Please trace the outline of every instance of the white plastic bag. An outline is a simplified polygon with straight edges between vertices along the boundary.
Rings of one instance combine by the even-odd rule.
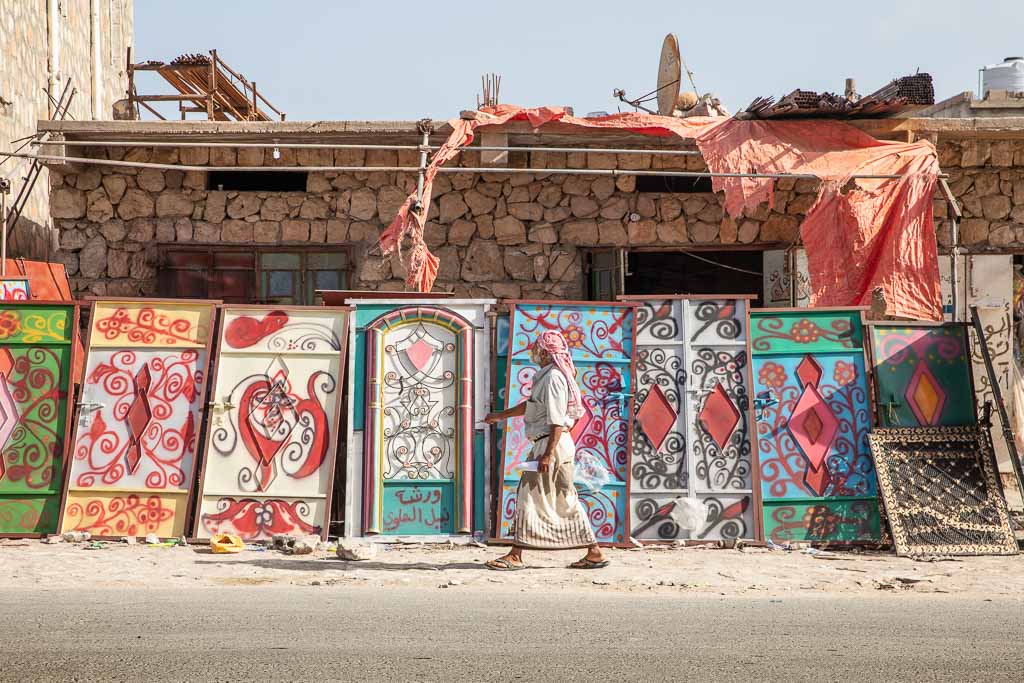
[[[707,521],[707,509],[701,501],[686,497],[681,497],[676,499],[676,506],[671,515],[680,528],[691,530],[702,530]]]
[[[578,488],[591,491],[598,491],[611,481],[611,474],[600,459],[593,455],[585,452],[577,452],[575,457],[574,482]]]

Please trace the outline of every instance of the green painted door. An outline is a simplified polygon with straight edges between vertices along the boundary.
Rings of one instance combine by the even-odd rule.
[[[63,462],[67,420],[69,378],[74,327],[74,305],[15,304],[6,301],[0,309],[0,535],[47,534],[56,532],[63,475]]]

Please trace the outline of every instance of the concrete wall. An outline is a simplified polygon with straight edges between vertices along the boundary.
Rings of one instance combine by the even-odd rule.
[[[50,108],[47,96],[49,41],[46,0],[0,0],[0,150],[13,149],[11,141],[35,133],[37,121],[48,117]],[[126,50],[133,37],[133,0],[60,0],[60,68],[57,96],[69,78],[77,92],[68,113],[77,120],[92,119],[92,68],[90,2],[98,2],[101,24],[101,84],[99,118],[110,119],[112,102],[124,96],[128,81],[125,70]],[[23,212],[23,218],[12,235],[12,254],[44,259],[57,248],[57,236],[50,228],[46,172],[44,171]],[[21,187],[29,162],[11,159],[0,167],[0,173],[12,183],[11,203]]]
[[[690,244],[750,245],[788,243],[797,238],[800,217],[812,204],[816,187],[813,181],[780,180],[774,211],[763,205],[736,221],[723,215],[721,194],[637,193],[635,177],[484,174],[440,174],[436,183],[426,235],[429,246],[442,259],[437,287],[466,296],[580,298],[585,294],[582,247],[678,247]],[[66,264],[76,294],[150,295],[156,292],[157,243],[326,244],[352,245],[357,265],[353,287],[380,290],[404,290],[404,268],[397,259],[386,261],[366,254],[415,184],[415,175],[389,173],[310,173],[306,193],[227,192],[206,190],[206,173],[93,166],[51,172],[52,212],[61,233],[59,259]],[[418,154],[378,151],[283,150],[279,161],[258,149],[158,148],[116,149],[90,148],[99,157],[197,165],[327,165],[416,166]],[[664,158],[650,155],[568,154],[537,153],[518,161],[542,167],[603,168],[705,168],[699,157]]]

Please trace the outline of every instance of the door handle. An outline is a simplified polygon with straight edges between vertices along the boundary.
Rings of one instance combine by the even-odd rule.
[[[767,408],[778,405],[778,400],[768,391],[763,391],[756,395],[753,402],[757,417],[757,419],[764,419],[766,416],[765,412]]]

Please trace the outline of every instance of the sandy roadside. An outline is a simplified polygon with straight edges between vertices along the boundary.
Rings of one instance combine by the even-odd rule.
[[[205,546],[167,547],[110,543],[91,549],[84,543],[45,544],[34,540],[4,540],[0,542],[0,574],[7,589],[133,588],[187,586],[286,585],[449,588],[477,586],[491,590],[529,590],[544,587],[554,590],[687,592],[781,596],[797,593],[847,593],[884,591],[895,594],[938,593],[1024,599],[1024,556],[963,558],[917,561],[884,553],[850,552],[811,553],[751,548],[728,550],[709,548],[649,548],[607,551],[613,565],[598,571],[567,570],[564,566],[578,557],[578,552],[527,553],[528,570],[496,573],[482,566],[485,561],[502,553],[502,548],[438,545],[382,546],[375,559],[359,562],[343,562],[326,549],[304,556],[288,556],[274,550],[247,550],[235,555],[215,555]]]

